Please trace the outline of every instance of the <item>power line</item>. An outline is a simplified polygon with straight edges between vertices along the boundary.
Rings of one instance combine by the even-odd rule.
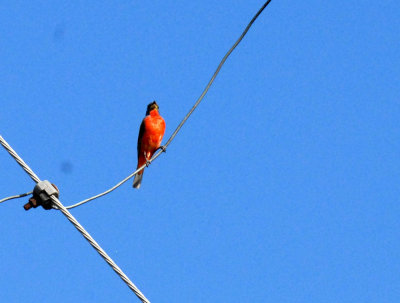
[[[81,205],[98,198],[107,194],[114,190],[120,186],[131,178],[135,175],[142,169],[147,166],[145,165],[144,165],[138,169],[130,175],[121,181],[111,188],[99,194],[84,200],[72,205],[66,207],[66,209],[71,209]]]
[[[84,237],[100,255],[127,285],[136,295],[141,301],[145,303],[150,303],[147,299],[111,258],[108,255],[91,236],[63,205],[54,195],[50,196],[50,197],[55,205],[67,218]],[[39,178],[32,170],[4,139],[0,135],[0,143],[18,163],[33,180],[37,183],[42,182]]]
[[[242,40],[249,30],[255,21],[262,12],[268,5],[272,0],[267,0],[264,4],[259,10],[246,27],[240,36],[229,50],[222,59],[212,77],[205,88],[202,93],[193,106],[181,122],[167,141],[164,147],[166,149],[186,122],[190,116],[200,103],[208,91],[218,74],[223,65],[229,56]],[[91,201],[103,196],[111,192],[120,186],[134,176],[146,166],[145,164],[121,181],[111,188],[101,193],[79,202],[69,206],[66,206],[66,209],[70,209],[74,208]],[[157,158],[158,158],[163,151],[159,151],[154,154],[147,164],[149,165]],[[18,198],[23,196],[16,195],[18,196],[13,196],[2,199],[0,203],[8,200]]]
[[[191,109],[181,122],[163,147],[167,147],[175,137],[183,125],[197,107],[200,103],[208,91],[215,79],[223,65],[229,56],[242,40],[254,22],[262,12],[272,0],[268,0],[259,10],[246,27],[245,29],[237,40],[225,55],[222,59],[215,72],[200,96]],[[157,158],[161,152],[160,150],[157,155],[153,157],[153,159]]]
[[[40,182],[40,180],[38,177],[27,164],[23,161],[21,157],[18,156],[18,155],[11,147],[3,138],[0,134],[0,143],[9,153],[18,163],[25,171],[31,178],[36,183]]]

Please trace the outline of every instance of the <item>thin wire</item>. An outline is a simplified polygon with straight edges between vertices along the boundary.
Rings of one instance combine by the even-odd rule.
[[[101,193],[90,198],[84,200],[72,205],[65,207],[67,209],[71,209],[81,205],[98,198],[107,194],[114,190],[120,186],[131,178],[139,172],[142,168],[146,166],[147,165],[144,165],[138,169],[130,175],[121,181],[111,188]]]
[[[237,40],[225,55],[222,59],[215,72],[202,93],[194,105],[178,126],[167,142],[164,146],[167,147],[175,137],[183,125],[197,107],[200,103],[214,81],[220,70],[225,62],[229,56],[242,40],[249,30],[252,25],[258,17],[267,6],[272,0],[268,0],[259,10],[249,23],[243,32]],[[160,151],[157,156],[161,153]],[[153,157],[154,159],[157,157]]]
[[[175,130],[164,146],[165,150],[175,137],[190,116],[200,103],[208,91],[218,74],[223,65],[229,56],[242,40],[249,30],[255,21],[262,12],[268,5],[272,0],[267,0],[264,4],[258,11],[246,27],[245,29],[237,40],[225,55],[222,59],[212,77],[205,88],[202,93],[193,106]],[[143,165],[138,169],[113,187],[106,191],[102,193],[72,205],[65,207],[69,209],[76,207],[100,197],[107,194],[120,186],[131,178],[144,168],[147,165]],[[149,165],[157,158],[158,158],[163,151],[161,150],[156,153],[152,157],[148,164]]]
[[[29,192],[21,194],[8,197],[4,198],[0,200],[0,203],[4,202],[8,200],[19,198],[24,197],[33,193],[32,191],[30,192]]]
[[[56,197],[52,195],[50,197],[55,205],[67,218],[84,237],[100,255],[127,285],[136,295],[141,301],[145,303],[149,303],[149,301],[131,281],[108,255],[91,236],[63,205]],[[37,184],[40,180],[37,176],[32,170],[0,135],[0,142],[9,153]]]

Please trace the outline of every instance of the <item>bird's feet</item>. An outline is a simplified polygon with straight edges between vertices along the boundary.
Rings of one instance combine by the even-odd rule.
[[[144,157],[146,161],[146,167],[148,167],[151,163],[150,159],[148,157],[146,152],[144,152]]]

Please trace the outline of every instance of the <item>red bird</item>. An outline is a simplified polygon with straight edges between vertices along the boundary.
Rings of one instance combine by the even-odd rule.
[[[160,148],[161,143],[165,130],[166,125],[164,119],[160,115],[158,111],[159,107],[155,101],[154,101],[147,106],[146,116],[143,120],[141,124],[138,139],[137,145],[138,161],[137,168],[139,168],[145,164],[151,159],[156,150]],[[138,189],[140,187],[143,176],[144,169],[136,174],[133,183],[133,187]]]

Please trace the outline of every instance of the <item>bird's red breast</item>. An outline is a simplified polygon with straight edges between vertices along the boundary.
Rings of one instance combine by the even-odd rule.
[[[137,168],[143,166],[146,162],[146,158],[149,159],[153,156],[154,152],[160,147],[165,130],[166,125],[164,119],[160,115],[157,109],[153,109],[143,120],[141,127],[138,143],[138,164]],[[138,174],[143,174],[143,169],[140,173]]]
[[[137,145],[138,161],[137,168],[144,166],[147,162],[147,160],[150,160],[156,150],[160,147],[165,130],[166,125],[164,119],[160,115],[158,111],[159,107],[155,101],[154,101],[147,105],[146,115],[141,124],[138,139]],[[133,181],[133,188],[139,189],[142,181],[144,169],[143,169],[137,173]]]

